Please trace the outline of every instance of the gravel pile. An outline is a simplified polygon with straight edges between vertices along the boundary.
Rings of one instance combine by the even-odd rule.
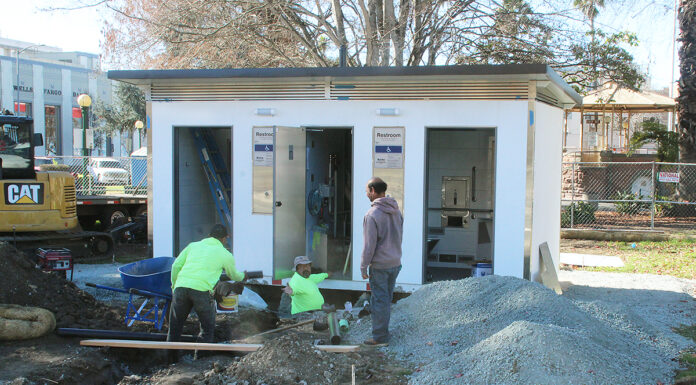
[[[121,277],[118,268],[124,265],[119,263],[108,263],[104,264],[75,264],[73,281],[78,287],[91,295],[97,300],[108,303],[112,303],[127,302],[128,298],[127,294],[102,289],[98,289],[86,286],[86,283],[96,283],[104,286],[108,286],[118,288],[123,288]]]
[[[616,305],[599,301],[578,303],[557,294],[539,284],[512,277],[489,276],[455,281],[439,282],[425,286],[393,306],[391,324],[392,339],[388,351],[419,366],[411,379],[414,384],[438,384],[450,382],[476,384],[521,384],[525,383],[550,384],[576,383],[589,384],[651,384],[671,382],[676,364],[672,361],[680,347],[688,345],[688,341],[676,335],[667,336],[664,330],[651,327],[645,320],[629,312],[617,312]],[[371,327],[368,319],[352,327],[349,339],[356,342],[369,338]]]

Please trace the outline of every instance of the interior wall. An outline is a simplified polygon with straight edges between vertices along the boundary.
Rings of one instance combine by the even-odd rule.
[[[474,194],[469,196],[475,200],[470,200],[469,207],[473,209],[492,209],[492,203],[493,193],[491,189],[491,183],[492,171],[489,165],[489,139],[496,134],[493,129],[478,130],[443,129],[430,129],[429,133],[428,208],[441,208],[442,194],[442,178],[446,176],[455,177],[472,177],[472,167],[476,167],[475,186],[469,185],[475,188]],[[444,227],[445,235],[438,243],[432,252],[439,253],[475,256],[477,254],[478,232],[480,214],[474,213],[467,218],[470,224],[466,227]],[[428,210],[428,227],[441,228],[441,212],[436,210]]]
[[[306,196],[321,185],[329,183],[329,156],[333,154],[337,156],[336,198],[337,202],[337,212],[342,212],[351,208],[345,206],[346,185],[345,180],[346,176],[350,174],[350,169],[352,165],[352,155],[350,151],[350,144],[351,140],[350,129],[340,129],[328,128],[321,131],[307,131],[307,169],[305,189]],[[322,223],[318,215],[310,215],[308,205],[305,211],[306,219],[306,255],[311,257],[318,252],[316,248],[319,239],[315,239],[315,227]],[[343,218],[340,214],[337,218],[336,237],[343,237]],[[328,214],[328,207],[325,207],[323,217],[325,223],[333,223],[333,216]],[[333,227],[329,226],[327,232],[328,238],[333,238]],[[321,263],[322,270],[328,267]],[[329,258],[335,258],[335,255],[329,255]],[[345,259],[345,255],[340,255],[341,259]]]
[[[175,247],[175,257],[187,245],[191,242],[198,241],[208,236],[211,227],[216,223],[221,223],[215,209],[215,205],[193,138],[188,127],[180,127],[175,129],[177,138],[176,182],[176,221],[177,241]],[[230,159],[230,149],[227,145],[227,141],[230,137],[230,130],[217,128],[213,132],[224,159]]]

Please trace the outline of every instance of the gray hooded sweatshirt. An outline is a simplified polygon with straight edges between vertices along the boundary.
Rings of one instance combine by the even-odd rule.
[[[403,227],[403,218],[398,206],[396,200],[390,197],[382,197],[374,200],[364,218],[363,226],[364,244],[362,255],[361,270],[362,274],[367,274],[367,269],[370,265],[376,269],[386,269],[396,267],[401,265],[402,248],[401,250]]]

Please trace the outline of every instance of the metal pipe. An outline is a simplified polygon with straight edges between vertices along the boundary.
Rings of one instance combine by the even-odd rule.
[[[341,340],[340,331],[336,314],[336,309],[335,305],[322,304],[322,309],[327,315],[327,321],[329,328],[330,336],[330,340],[331,344],[336,345],[340,344]]]
[[[327,314],[327,319],[329,328],[330,336],[330,341],[332,345],[336,345],[340,344],[341,340],[340,331],[337,318],[335,311]]]
[[[655,166],[655,162],[652,162],[651,175],[651,219],[650,230],[654,230],[655,207],[655,196],[656,190],[655,181],[656,173]]]
[[[167,334],[159,333],[153,333],[131,332],[112,330],[90,329],[68,328],[58,328],[55,333],[61,336],[70,336],[92,338],[130,339],[135,340],[158,341],[166,341],[167,337]],[[179,342],[197,342],[197,337],[190,335],[182,335]]]

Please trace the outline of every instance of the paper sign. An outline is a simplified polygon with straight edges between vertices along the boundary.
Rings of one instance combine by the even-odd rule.
[[[659,182],[672,183],[679,183],[680,177],[679,173],[677,172],[659,172],[658,177]]]
[[[253,148],[254,166],[260,166],[273,167],[273,127],[255,127],[253,131]]]
[[[374,168],[381,168],[398,169],[403,168],[403,158],[404,132],[403,128],[375,128],[374,147]]]

